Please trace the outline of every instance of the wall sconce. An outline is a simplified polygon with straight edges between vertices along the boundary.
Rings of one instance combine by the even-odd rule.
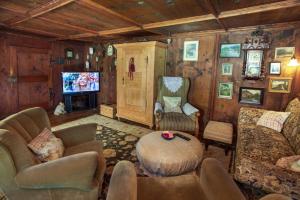
[[[299,64],[297,58],[296,59],[295,55],[293,55],[290,60],[288,64],[289,67],[295,67],[299,66]]]

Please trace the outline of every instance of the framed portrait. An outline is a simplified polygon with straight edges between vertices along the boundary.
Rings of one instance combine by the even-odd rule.
[[[280,75],[281,73],[281,62],[270,62],[269,73],[271,75]]]
[[[275,49],[275,59],[279,59],[290,58],[294,55],[295,51],[295,47],[279,47]]]
[[[186,61],[197,61],[198,59],[198,53],[199,41],[185,41],[184,44],[184,51],[183,60]]]
[[[241,54],[241,44],[221,44],[220,51],[220,57],[223,58],[239,58]]]
[[[261,73],[261,69],[263,57],[263,50],[247,50],[246,53],[246,57],[245,72],[245,76],[248,77],[260,77]]]
[[[239,94],[239,103],[248,104],[259,105],[263,105],[264,93],[264,89],[262,88],[258,88],[244,87],[240,87]]]
[[[232,63],[222,63],[222,75],[227,76],[231,76],[232,75],[233,65]]]
[[[218,96],[219,98],[228,99],[232,99],[233,87],[233,82],[222,82],[224,83],[219,83],[218,92]]]
[[[279,93],[290,93],[291,90],[292,78],[288,77],[270,77],[269,84],[268,92]]]

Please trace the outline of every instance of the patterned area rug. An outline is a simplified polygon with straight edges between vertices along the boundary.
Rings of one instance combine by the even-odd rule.
[[[136,156],[135,146],[139,138],[148,133],[152,132],[153,130],[134,125],[129,124],[108,118],[98,115],[95,115],[77,120],[60,125],[52,128],[54,130],[69,127],[76,125],[88,123],[98,123],[96,138],[102,141],[104,148],[104,155],[106,159],[107,164],[107,168],[104,179],[103,188],[101,196],[98,200],[105,200],[108,189],[109,183],[110,178],[114,167],[117,162],[121,160],[129,160],[135,164],[138,176],[145,176],[142,169],[139,167],[139,163]],[[208,151],[204,152],[203,158],[209,157],[213,157],[218,159],[223,163],[225,168],[228,169],[230,160],[230,156],[225,156],[224,150],[213,146],[209,146]]]

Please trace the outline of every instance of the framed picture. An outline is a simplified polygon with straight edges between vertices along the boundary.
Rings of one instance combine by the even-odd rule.
[[[291,90],[292,78],[288,77],[270,77],[269,84],[269,92],[280,93],[290,93]]]
[[[246,53],[246,57],[245,72],[245,76],[248,77],[260,77],[261,71],[262,62],[263,58],[263,50],[247,50]]]
[[[271,75],[280,75],[281,73],[281,62],[270,62],[270,66],[269,73]]]
[[[183,60],[186,61],[197,61],[198,59],[198,53],[199,41],[185,41],[184,44],[184,51]]]
[[[275,49],[275,59],[290,58],[294,55],[295,51],[295,47],[279,47]]]
[[[239,58],[241,54],[241,44],[221,44],[220,51],[220,57],[223,58]]]
[[[74,58],[74,54],[73,49],[69,48],[66,48],[65,51],[65,58],[69,60],[73,59]]]
[[[232,74],[233,64],[231,63],[222,63],[222,75],[229,76],[233,75]]]
[[[220,98],[227,99],[232,99],[233,87],[233,82],[227,82],[225,83],[219,83],[218,93],[218,97]]]
[[[264,94],[264,89],[262,88],[256,88],[244,87],[240,87],[239,94],[239,103],[250,104],[258,105],[262,105],[263,104]]]

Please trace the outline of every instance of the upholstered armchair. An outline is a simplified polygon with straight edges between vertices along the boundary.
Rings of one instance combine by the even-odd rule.
[[[120,161],[115,167],[111,179],[106,200],[245,200],[245,198],[231,177],[222,166],[220,162],[212,158],[208,158],[203,161],[200,172],[200,177],[191,174],[171,177],[137,177],[134,164],[127,161]],[[279,194],[271,194],[259,199],[262,200],[290,200],[290,198]]]
[[[158,84],[158,89],[157,100],[155,104],[155,108],[154,112],[156,129],[159,130],[175,130],[180,131],[193,132],[197,138],[199,134],[199,123],[200,113],[198,109],[191,105],[188,101],[188,93],[190,85],[190,81],[188,78],[178,77],[164,77],[159,77]],[[165,112],[165,106],[164,97],[181,97],[181,105],[180,105],[182,113],[176,112]]]
[[[45,128],[51,129],[50,123],[47,114],[45,110],[41,108],[32,108],[20,112],[0,121],[0,187],[10,200],[28,199],[35,200],[74,199],[80,200],[89,199],[98,199],[98,194],[101,190],[104,172],[106,167],[105,160],[102,153],[102,144],[95,140],[96,128],[96,124],[91,124],[81,125],[53,132],[56,136],[62,140],[65,148],[64,154],[62,158],[42,163],[36,157],[26,145],[41,132]]]

